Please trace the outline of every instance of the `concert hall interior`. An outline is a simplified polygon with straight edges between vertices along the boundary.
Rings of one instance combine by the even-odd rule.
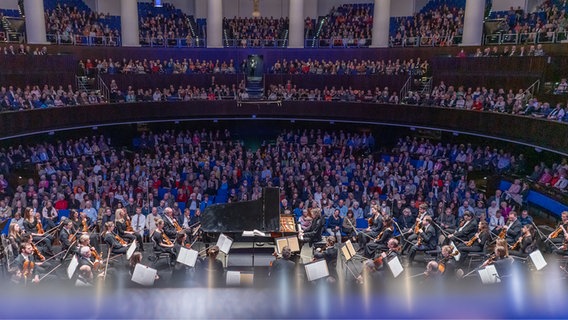
[[[3,0],[0,7],[0,318],[415,318],[460,319],[517,318],[568,318],[568,310],[562,303],[568,296],[568,42],[566,0],[75,0]]]

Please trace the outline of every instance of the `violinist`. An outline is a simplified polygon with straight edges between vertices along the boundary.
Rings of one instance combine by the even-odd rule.
[[[409,246],[409,242],[412,242],[418,239],[419,237],[418,231],[423,227],[422,224],[423,221],[426,216],[429,216],[428,211],[428,205],[424,203],[419,205],[418,215],[412,228],[406,231],[405,233],[410,234],[407,238],[407,242],[404,247],[403,252]],[[432,221],[431,218],[430,221]]]
[[[525,258],[531,253],[536,250],[537,250],[536,231],[532,224],[528,224],[522,227],[522,233],[518,240],[514,244],[509,246],[509,255]]]
[[[343,219],[342,228],[342,232],[346,234],[347,234],[348,238],[352,240],[354,243],[356,240],[356,232],[357,234],[356,225],[356,220],[354,216],[353,210],[349,209],[347,213],[345,218]],[[311,224],[311,220],[309,220],[309,224]],[[301,220],[303,216],[299,218]]]
[[[24,211],[24,229],[26,233],[30,233],[32,235],[34,244],[35,242],[43,246],[45,250],[43,251],[48,255],[54,255],[52,248],[52,242],[54,238],[51,234],[44,234],[44,233],[41,221],[37,216],[33,214],[32,208],[27,207]]]
[[[20,249],[24,244],[30,244],[32,247],[32,254],[35,260],[35,266],[40,274],[48,270],[53,266],[54,261],[52,260],[46,262],[46,258],[41,252],[37,246],[33,244],[32,236],[29,234],[24,234],[21,239]]]
[[[96,249],[100,251],[99,235],[95,232],[91,232],[91,230],[89,226],[93,226],[92,221],[91,223],[90,219],[85,211],[79,213],[79,218],[81,222],[81,224],[78,235],[86,235],[90,238],[90,242]]]
[[[358,236],[359,251],[363,250],[368,242],[372,239],[376,238],[381,231],[383,227],[383,219],[377,206],[371,206],[371,213],[374,215],[369,219],[372,224],[369,224],[368,228],[360,232]]]
[[[175,239],[177,233],[182,231],[183,230],[179,224],[179,223],[173,215],[173,209],[167,206],[164,210],[163,219],[164,225],[163,232],[171,239]]]
[[[92,261],[91,250],[87,247],[84,246],[79,249],[78,260],[78,265],[74,275],[73,279],[76,279],[75,284],[77,286],[90,286],[94,285],[95,272]],[[99,275],[102,276],[102,274]]]
[[[67,219],[67,220],[63,222],[63,227],[60,233],[60,235],[59,239],[61,243],[62,247],[61,249],[62,251],[66,251],[70,249],[70,247],[75,246],[77,234],[76,233],[73,229],[73,222],[71,219]],[[76,254],[76,250],[72,250],[75,252]]]
[[[23,231],[20,227],[20,225],[16,223],[12,223],[11,225],[10,223],[8,237],[11,246],[12,252],[16,253],[20,251],[19,249],[22,242],[22,239]]]
[[[454,248],[448,245],[444,245],[441,250],[441,256],[438,262],[438,269],[443,276],[443,277],[448,278],[454,277],[456,273],[457,264],[454,258]]]
[[[547,237],[547,241],[550,247],[550,251],[554,251],[563,244],[565,240],[566,234],[563,230],[568,230],[568,211],[561,212],[561,220],[558,224],[557,228]]]
[[[478,225],[478,230],[476,234],[465,242],[461,242],[456,244],[458,249],[461,254],[461,261],[465,261],[465,260],[470,252],[482,252],[490,238],[490,235],[488,227],[488,223],[485,221],[481,221]]]
[[[158,218],[156,222],[157,228],[152,235],[152,239],[154,247],[154,252],[158,254],[162,253],[166,253],[170,254],[171,261],[175,261],[176,257],[176,253],[174,251],[174,244],[172,240],[168,237],[164,231],[164,220]]]
[[[338,250],[335,246],[336,242],[334,237],[326,237],[326,245],[324,249],[317,248],[314,254],[314,259],[318,260],[321,259],[325,259],[328,267],[329,272],[329,276],[328,281],[334,282],[338,279],[337,272],[337,266]]]
[[[108,221],[105,225],[105,230],[103,233],[103,238],[105,242],[110,247],[113,254],[125,254],[128,249],[128,245],[126,241],[122,240],[118,235],[114,234],[115,227],[114,222]],[[122,241],[119,241],[120,238]]]
[[[475,234],[478,228],[477,222],[470,211],[464,211],[463,218],[459,228],[453,233],[448,236],[448,239],[455,241],[457,238],[459,242],[465,242],[472,238]]]
[[[522,227],[521,223],[518,219],[517,214],[514,210],[509,213],[508,219],[508,223],[505,227],[506,231],[505,238],[506,239],[508,244],[512,245],[518,240],[521,235],[521,231]]]
[[[366,244],[365,249],[364,256],[371,259],[374,258],[377,251],[383,251],[387,249],[387,243],[390,238],[392,238],[394,232],[393,221],[391,217],[386,217],[383,224],[384,226],[380,233],[373,240]]]
[[[35,266],[36,261],[33,255],[33,249],[32,245],[28,243],[23,243],[20,249],[20,254],[16,258],[12,264],[16,268],[12,270],[17,276],[20,281],[17,282],[21,283],[24,282],[25,284],[30,283],[36,283],[36,284],[40,282],[40,278]]]
[[[293,279],[295,272],[296,268],[296,264],[291,260],[292,252],[289,246],[284,246],[281,253],[283,258],[277,258],[273,260],[270,267],[269,276],[272,279],[276,280],[280,280],[279,284],[285,283]]]
[[[340,216],[340,209],[335,209],[334,212],[331,217],[328,218],[326,228],[327,233],[331,235],[336,237],[337,241],[337,243],[341,243],[341,229],[342,219]]]
[[[399,241],[395,238],[390,238],[387,243],[388,251],[382,253],[376,258],[372,260],[367,260],[365,263],[365,267],[362,273],[358,278],[359,282],[368,283],[373,283],[376,279],[385,278],[385,273],[389,270],[385,270],[385,265],[394,258],[398,256],[400,250]]]
[[[117,208],[115,212],[115,229],[117,234],[123,239],[130,243],[132,243],[135,239],[137,242],[138,250],[142,252],[144,251],[142,238],[139,233],[135,233],[130,224],[130,217],[128,217],[125,210],[121,208]]]
[[[482,266],[484,267],[488,265],[494,265],[501,280],[510,276],[512,272],[514,259],[507,255],[507,248],[497,244],[494,250],[494,254],[488,259],[484,262]]]
[[[437,243],[436,232],[432,224],[432,218],[426,214],[422,222],[422,227],[418,230],[416,242],[411,247],[409,251],[409,263],[412,264],[416,255],[417,251],[422,251],[435,250]]]

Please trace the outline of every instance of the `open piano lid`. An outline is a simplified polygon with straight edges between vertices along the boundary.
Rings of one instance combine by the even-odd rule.
[[[258,200],[212,205],[207,207],[202,214],[201,224],[203,232],[224,233],[258,230],[265,232],[276,232],[280,231],[279,202],[279,188],[264,188],[262,197]]]

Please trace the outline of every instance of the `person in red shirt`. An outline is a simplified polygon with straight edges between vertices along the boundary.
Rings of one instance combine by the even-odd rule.
[[[68,203],[63,194],[59,194],[58,196],[58,200],[55,202],[54,207],[57,210],[67,210],[68,208]]]

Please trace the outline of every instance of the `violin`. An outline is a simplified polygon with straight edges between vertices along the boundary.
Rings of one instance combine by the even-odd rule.
[[[125,246],[123,245],[127,245],[127,242],[120,237],[119,235],[115,235],[115,239],[122,245]]]
[[[502,229],[499,234],[498,237],[500,239],[505,239],[507,231],[507,228],[502,228]]]
[[[478,239],[478,234],[475,234],[467,243],[466,241],[466,246],[471,247],[479,238]]]
[[[28,278],[33,272],[35,265],[33,261],[25,260],[23,263],[23,274],[24,278]]]
[[[87,233],[88,231],[87,219],[85,218],[83,219],[82,220],[82,232]]]
[[[520,245],[523,239],[523,236],[521,236],[511,247],[510,245],[510,250],[516,250]]]
[[[43,235],[45,232],[40,221],[38,220],[36,224],[37,232],[39,235]]]
[[[38,258],[41,262],[45,261],[45,258],[40,252],[35,245],[35,244],[32,243],[32,246],[34,253]]]
[[[162,238],[165,244],[169,246],[174,244],[172,242],[169,238],[165,233],[162,233]]]
[[[554,238],[558,237],[563,230],[563,226],[565,225],[561,224],[558,228],[549,235],[549,238]]]
[[[91,248],[91,253],[95,260],[102,260],[101,256],[98,253],[95,248]]]
[[[125,219],[126,231],[127,232],[134,232],[133,228],[129,219]]]
[[[72,243],[76,241],[76,235],[74,234],[70,234],[68,238],[68,241]]]
[[[371,227],[373,226],[374,222],[374,217],[372,217],[368,219],[368,226]]]
[[[178,232],[182,231],[182,227],[179,224],[176,219],[172,219],[173,221],[174,226],[176,230],[176,232]]]
[[[422,225],[422,224],[421,220],[418,220],[415,225],[414,229],[414,233],[417,234],[418,234],[420,229],[421,229]]]

